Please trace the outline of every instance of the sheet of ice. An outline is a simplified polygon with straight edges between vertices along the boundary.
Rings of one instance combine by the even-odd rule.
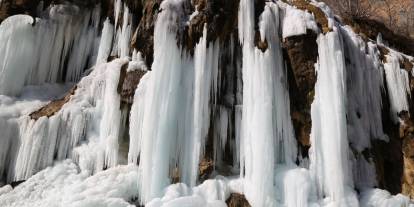
[[[70,160],[66,160],[51,167],[46,168],[12,190],[5,193],[0,193],[0,206],[5,207],[53,206],[60,207],[90,207],[94,206],[105,207],[132,207],[135,199],[138,193],[138,189],[136,184],[139,177],[137,167],[132,165],[126,166],[118,166],[102,172],[90,177],[88,173],[80,172],[78,167]]]
[[[317,193],[319,199],[324,198],[333,206],[358,206],[358,201],[355,193],[353,189],[353,182],[349,159],[349,155],[346,119],[346,76],[344,55],[340,37],[336,27],[333,32],[319,35],[318,40],[318,48],[319,58],[318,62],[315,66],[318,75],[315,87],[315,98],[311,108],[312,123],[311,136],[311,140],[312,146],[310,150],[310,169],[312,178],[316,183]]]
[[[97,36],[97,29],[99,24],[100,10],[99,6],[92,10],[85,10],[73,5],[54,5],[49,8],[42,14],[43,18],[34,20],[33,18],[27,15],[20,15],[12,16],[3,21],[0,26],[0,94],[7,95],[19,95],[24,85],[33,84],[41,84],[46,82],[71,81],[78,81],[87,65],[90,57],[93,56],[93,48],[95,40]]]
[[[350,27],[344,27],[339,30],[341,32],[344,45],[344,54],[347,60],[346,63],[347,75],[346,79],[347,83],[347,127],[348,139],[353,152],[349,157],[354,157],[352,164],[354,179],[356,188],[360,190],[377,186],[375,165],[371,157],[363,155],[363,151],[371,149],[371,140],[375,139],[379,139],[384,141],[388,141],[388,137],[383,133],[382,116],[382,107],[383,77],[383,69],[380,64],[378,47],[370,42],[367,43],[354,33]]]
[[[408,95],[412,96],[410,93],[409,78],[410,74],[405,70],[401,69],[400,62],[401,55],[394,51],[390,50],[390,54],[386,55],[386,61],[384,64],[384,68],[388,91],[390,99],[390,112],[394,122],[397,123],[399,122],[398,114],[402,111],[409,111],[408,104]]]
[[[299,35],[306,34],[308,29],[309,30],[313,30],[317,34],[319,30],[313,15],[305,11],[298,9],[295,8],[289,5],[286,5],[285,10],[285,15],[283,19],[283,38]]]
[[[254,46],[252,35],[254,27],[252,23],[254,18],[252,1],[241,0],[240,4],[239,17],[239,28],[240,40],[243,45],[243,102],[240,163],[241,175],[245,181],[245,186],[250,186],[243,189],[247,199],[252,206],[268,206],[275,205],[275,168],[276,163],[285,163],[292,164],[296,157],[296,146],[290,117],[289,100],[286,83],[286,77],[278,35],[279,27],[279,7],[274,3],[267,3],[262,14],[260,15],[259,28],[261,37],[261,41],[267,41],[269,45],[266,51],[263,52]]]

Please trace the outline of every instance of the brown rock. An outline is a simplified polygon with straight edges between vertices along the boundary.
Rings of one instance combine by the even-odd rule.
[[[131,46],[142,53],[144,59],[145,59],[147,66],[151,66],[153,61],[153,55],[154,47],[153,49],[154,43],[153,36],[155,24],[156,19],[160,10],[159,8],[162,0],[146,0],[143,6],[142,17],[140,18],[138,26],[132,38],[131,42]]]
[[[121,102],[128,104],[132,104],[135,92],[136,89],[141,79],[146,73],[148,71],[146,71],[139,69],[132,71],[127,71],[128,64],[126,64],[122,66],[120,74],[120,78],[118,84],[117,90],[118,92],[121,96]]]
[[[235,193],[232,193],[228,199],[227,198],[226,202],[228,206],[229,207],[251,207],[251,206],[246,199],[244,195]]]
[[[344,23],[350,25],[356,33],[361,33],[372,40],[376,40],[377,37],[380,32],[384,40],[388,42],[389,46],[395,48],[404,53],[409,55],[414,56],[414,40],[406,36],[394,33],[393,31],[389,29],[382,23],[376,20],[365,18],[360,19],[344,19]]]
[[[214,163],[212,159],[206,157],[201,160],[199,164],[199,178],[200,182],[204,182],[203,181],[208,179],[213,171],[214,171]]]
[[[31,113],[30,115],[31,119],[37,120],[42,117],[47,116],[45,117],[50,117],[57,113],[63,106],[63,105],[69,101],[71,97],[75,92],[77,88],[77,86],[74,86],[67,94],[66,96],[60,99],[52,101],[45,106],[36,111]]]
[[[311,110],[311,105],[314,99],[314,90],[316,79],[315,63],[317,62],[318,52],[318,48],[316,40],[317,36],[314,32],[309,30],[305,35],[294,36],[286,38],[283,44],[283,54],[286,62],[288,74],[289,89],[291,108],[291,116],[296,136],[302,149],[302,155],[307,156],[307,151],[310,146],[311,119],[310,108]]]

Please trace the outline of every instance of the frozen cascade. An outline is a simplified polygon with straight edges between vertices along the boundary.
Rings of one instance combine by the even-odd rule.
[[[3,21],[0,27],[0,94],[11,95],[19,95],[24,85],[35,84],[41,84],[46,82],[75,81],[79,80],[85,68],[95,63],[89,63],[89,58],[93,56],[95,40],[97,39],[100,14],[100,7],[96,7],[93,11],[83,10],[76,6],[72,5],[55,5],[45,10],[45,18],[35,20],[31,17],[26,15],[19,15],[13,16]]]
[[[199,14],[198,10],[188,16],[187,0],[166,0],[161,3],[154,30],[154,63],[147,69],[141,53],[130,46],[131,33],[136,25],[134,10],[121,0],[114,0],[114,25],[108,18],[102,23],[99,5],[91,11],[67,3],[47,8],[34,23],[32,17],[24,15],[11,16],[0,24],[0,55],[0,175],[5,183],[0,183],[0,206],[122,206],[144,205],[150,207],[173,206],[226,206],[226,201],[232,193],[244,194],[252,207],[273,206],[300,207],[374,207],[414,206],[409,198],[400,194],[394,196],[378,187],[375,158],[363,153],[372,153],[373,141],[389,142],[390,138],[383,132],[382,105],[384,91],[389,96],[393,121],[399,123],[398,112],[409,110],[411,74],[401,68],[402,58],[413,59],[391,49],[382,63],[380,57],[379,42],[365,41],[350,28],[336,23],[329,9],[323,3],[311,2],[327,14],[330,31],[322,35],[316,22],[318,17],[280,1],[266,1],[263,12],[257,15],[254,0],[240,0],[238,23],[239,43],[235,34],[212,41],[208,35],[211,28],[205,24],[202,36],[191,50],[184,47],[178,38]],[[315,98],[311,108],[312,128],[309,160],[299,153],[290,115],[290,102],[287,69],[282,54],[281,42],[290,37],[306,35],[310,30],[318,35],[317,82],[315,88]],[[131,105],[126,104],[119,93],[120,80],[138,71],[144,69],[145,75],[140,79]],[[73,93],[65,104],[52,115],[33,119],[28,115],[47,105],[52,100],[62,98],[72,87]],[[199,172],[205,161],[213,164],[208,175]],[[26,180],[14,189],[7,183]],[[128,151],[128,161],[125,157],[125,147]],[[108,62],[113,57],[120,58]]]
[[[3,127],[13,129],[14,125],[19,126],[16,132],[11,135],[19,138],[11,144],[16,154],[11,156],[11,161],[6,168],[9,169],[8,176],[8,180],[23,180],[29,178],[34,173],[52,164],[54,159],[61,160],[68,158],[72,158],[76,160],[82,170],[86,170],[90,173],[96,172],[108,167],[113,167],[117,165],[118,161],[118,138],[120,134],[122,115],[120,109],[120,97],[117,91],[118,82],[121,66],[128,63],[128,61],[118,59],[110,63],[97,65],[91,74],[83,79],[78,85],[75,93],[59,112],[50,117],[42,117],[37,120],[33,120],[27,115],[14,120],[8,120],[9,124]]]
[[[287,86],[286,74],[283,62],[279,37],[277,36],[279,29],[279,9],[277,5],[273,3],[267,3],[263,12],[260,17],[259,28],[261,36],[261,41],[267,41],[269,45],[268,49],[264,52],[254,47],[253,39],[251,35],[253,34],[253,26],[249,24],[253,21],[254,15],[251,10],[253,6],[251,1],[241,0],[239,26],[242,21],[245,25],[239,28],[240,38],[243,45],[243,100],[241,146],[241,151],[240,160],[242,168],[241,175],[245,180],[245,185],[250,187],[244,189],[245,196],[253,206],[271,206],[275,205],[274,195],[275,193],[275,188],[274,184],[276,175],[275,171],[276,163],[287,164],[293,164],[296,156],[296,145],[293,134],[293,130],[291,122]]]
[[[385,141],[388,141],[388,137],[384,134],[381,114],[382,112],[382,99],[381,94],[384,89],[383,82],[383,73],[378,54],[379,52],[376,45],[370,42],[366,43],[348,27],[345,27],[340,30],[344,41],[344,53],[346,57],[350,57],[346,64],[347,98],[347,131],[351,149],[356,152],[353,172],[356,188],[360,190],[377,186],[375,166],[373,160],[362,155],[362,151],[372,148],[371,140],[377,139]]]
[[[334,31],[318,37],[318,45],[319,59],[316,68],[318,76],[315,88],[315,99],[311,108],[312,123],[311,138],[312,146],[310,150],[310,170],[317,187],[319,198],[326,196],[329,202],[334,206],[358,206],[358,200],[353,189],[353,180],[351,176],[351,170],[348,158],[349,154],[346,121],[346,110],[345,106],[346,88],[345,76],[346,76],[344,56],[340,36],[335,26]]]
[[[205,138],[208,132],[210,95],[211,89],[215,89],[214,83],[217,75],[218,59],[218,44],[212,44],[207,49],[206,30],[203,37],[195,47],[194,59],[178,47],[175,38],[177,30],[176,22],[180,20],[182,14],[181,7],[182,1],[164,1],[161,6],[163,10],[158,17],[155,29],[154,62],[151,72],[145,77],[144,86],[140,85],[137,90],[134,105],[132,111],[131,122],[136,128],[131,131],[131,146],[129,156],[129,161],[134,161],[140,156],[140,168],[143,172],[140,186],[142,202],[147,201],[159,196],[163,189],[170,184],[171,173],[177,172],[181,181],[194,187],[197,179],[199,159],[203,151]],[[139,96],[145,101],[139,101]]]
[[[408,104],[408,95],[412,96],[410,95],[409,77],[409,73],[403,69],[400,68],[400,64],[401,54],[394,51],[391,51],[386,57],[388,61],[384,65],[385,76],[386,78],[388,91],[390,95],[391,112],[391,116],[394,120],[395,123],[398,123],[399,121],[398,113],[402,111],[409,111]]]

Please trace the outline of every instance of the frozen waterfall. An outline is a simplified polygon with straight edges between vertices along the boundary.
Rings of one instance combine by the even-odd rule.
[[[110,1],[111,16],[104,12],[100,4],[85,8],[75,3],[52,4],[39,12],[38,17],[23,15],[10,16],[0,24],[0,206],[112,206],[116,207],[145,206],[151,207],[200,206],[227,206],[233,195],[242,195],[252,207],[396,207],[414,207],[409,197],[401,194],[391,195],[382,182],[378,156],[374,148],[381,143],[387,146],[405,123],[403,115],[410,112],[413,68],[406,69],[403,61],[414,62],[413,58],[374,40],[365,39],[335,18],[327,5],[314,1],[307,2],[312,12],[280,0],[261,3],[251,0],[240,0],[233,26],[226,35],[216,28],[219,16],[210,19],[202,15],[212,15],[202,9],[215,9],[210,4],[204,8],[189,0],[165,0],[151,11],[154,19],[150,47],[142,51],[131,43],[133,30],[141,31],[152,25],[134,18],[148,13],[136,14],[129,1]],[[295,47],[314,35],[316,58],[313,67],[316,79],[308,95],[313,102],[299,113],[309,113],[309,147],[300,143],[292,105],[299,94],[290,82],[295,80],[286,43],[293,40]],[[319,17],[313,13],[317,9],[327,19],[323,29]],[[393,127],[385,126],[390,119]],[[152,63],[147,63],[150,54]]]

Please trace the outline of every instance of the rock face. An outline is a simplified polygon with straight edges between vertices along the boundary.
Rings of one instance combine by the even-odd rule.
[[[289,85],[289,90],[291,105],[291,115],[296,136],[301,146],[303,156],[307,156],[307,151],[310,146],[311,118],[310,110],[314,97],[314,89],[316,81],[315,63],[317,62],[318,53],[317,48],[318,48],[316,40],[317,36],[314,32],[308,30],[308,33],[304,35],[289,37],[284,40],[283,45],[284,59],[287,60]]]
[[[399,132],[402,140],[402,149],[404,165],[402,184],[402,193],[410,196],[413,200],[414,196],[414,98],[411,94],[414,94],[414,78],[411,76],[409,76],[409,84],[411,95],[409,99],[409,112],[404,111],[399,114],[400,118],[402,121]],[[400,63],[407,72],[411,75],[413,68],[413,63],[404,57]]]
[[[141,18],[138,19],[139,23],[135,31],[131,42],[131,46],[142,53],[147,65],[149,66],[152,65],[153,59],[153,48],[154,46],[153,41],[153,37],[154,29],[156,18],[159,12],[159,8],[162,0],[152,0],[148,1],[144,1],[143,7],[141,11]]]
[[[131,105],[132,105],[133,100],[135,92],[136,89],[141,79],[146,73],[146,71],[139,69],[131,71],[127,71],[127,69],[128,63],[121,68],[120,77],[117,89],[117,91],[121,96],[121,102]]]
[[[63,105],[69,101],[71,96],[75,93],[77,87],[75,85],[63,98],[56,100],[52,101],[43,107],[36,111],[31,113],[30,115],[31,119],[37,120],[42,117],[47,116],[45,117],[50,117],[57,113],[63,106]]]
[[[232,193],[228,199],[227,198],[226,202],[228,206],[229,207],[251,207],[251,206],[246,199],[244,195],[233,193]]]

